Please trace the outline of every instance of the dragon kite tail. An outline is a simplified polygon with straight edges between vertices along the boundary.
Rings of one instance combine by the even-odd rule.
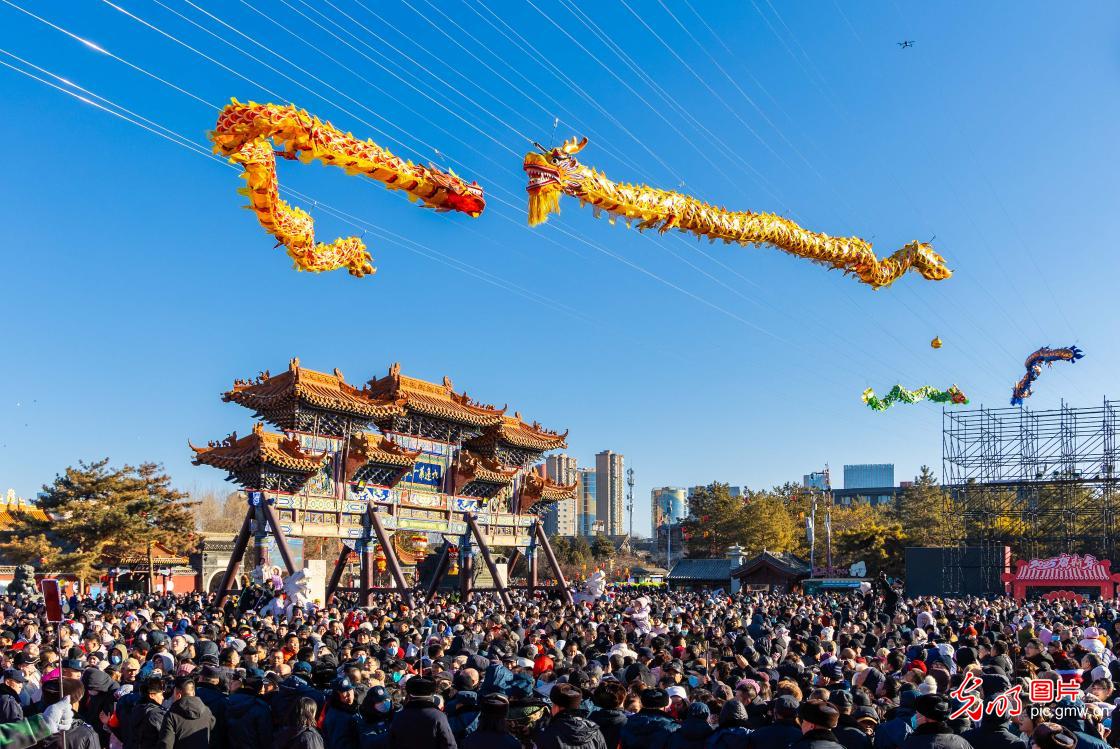
[[[535,144],[539,150],[527,153],[522,167],[528,176],[529,224],[535,226],[545,222],[551,214],[560,212],[560,196],[567,194],[592,207],[596,215],[607,211],[612,223],[619,217],[643,230],[656,227],[660,233],[675,229],[716,240],[743,245],[768,244],[790,254],[838,269],[875,288],[886,287],[912,269],[928,280],[944,280],[952,275],[944,260],[928,243],[911,242],[882,260],[876,257],[869,242],[858,237],[840,238],[806,230],[792,220],[772,214],[725,210],[681,193],[653,188],[648,186],[613,182],[602,173],[580,163],[575,156],[587,145],[587,139],[572,139],[557,148],[548,148]]]
[[[897,384],[882,398],[876,396],[872,388],[867,388],[862,394],[862,400],[871,409],[877,411],[885,411],[897,402],[912,404],[924,400],[928,400],[938,403],[957,405],[967,405],[970,401],[955,384],[943,391],[931,386],[923,386],[915,390],[908,390]]]
[[[1025,398],[1032,396],[1032,385],[1042,373],[1042,364],[1050,366],[1057,361],[1067,361],[1074,363],[1085,355],[1076,345],[1063,348],[1054,349],[1047,347],[1043,347],[1031,353],[1025,361],[1026,372],[1013,388],[1011,400],[1011,405],[1022,405]]]
[[[276,153],[308,163],[315,161],[345,169],[348,174],[361,174],[383,183],[388,189],[405,191],[408,197],[438,211],[458,211],[476,218],[486,208],[482,189],[475,181],[469,184],[452,172],[403,160],[369,140],[362,141],[292,105],[241,103],[234,99],[220,112],[215,129],[208,134],[216,151],[242,167],[247,186],[239,191],[250,199],[247,207],[255,212],[262,227],[282,244],[298,270],[319,272],[345,268],[356,278],[375,273],[371,257],[359,237],[342,237],[328,244],[315,241],[313,220],[307,212],[282,200],[276,170]],[[274,143],[283,150],[274,151]]]

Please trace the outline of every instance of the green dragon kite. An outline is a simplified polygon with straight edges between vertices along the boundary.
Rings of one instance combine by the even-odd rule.
[[[862,395],[862,401],[875,411],[885,411],[895,403],[900,402],[912,404],[922,400],[928,400],[939,403],[968,404],[969,400],[955,384],[943,391],[930,386],[924,386],[914,390],[908,390],[897,384],[882,398],[877,397],[872,388],[866,389]]]

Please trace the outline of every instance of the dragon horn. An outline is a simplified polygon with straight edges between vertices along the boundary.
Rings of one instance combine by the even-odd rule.
[[[551,150],[546,148],[537,141],[531,141],[534,146],[538,148],[541,152],[547,154]]]
[[[588,138],[584,137],[579,141],[577,142],[575,137],[573,137],[565,142],[562,149],[564,152],[570,155],[574,155],[583,149],[588,144]]]

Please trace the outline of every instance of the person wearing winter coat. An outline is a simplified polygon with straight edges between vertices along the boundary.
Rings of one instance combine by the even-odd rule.
[[[64,728],[54,733],[37,745],[38,749],[100,749],[101,745],[97,734],[93,727],[77,717],[78,707],[85,695],[85,689],[80,680],[75,678],[54,679],[45,684],[43,698],[46,703],[56,703],[62,700],[67,700],[74,716],[68,728]]]
[[[54,735],[67,731],[71,728],[74,718],[73,708],[70,702],[64,699],[46,707],[42,713],[20,721],[0,724],[0,747],[7,749],[29,749]]]
[[[483,697],[479,704],[479,715],[476,729],[466,737],[460,745],[460,749],[520,749],[520,742],[508,732],[506,722],[509,710],[509,699],[501,694],[495,693]]]
[[[221,672],[217,666],[206,665],[201,669],[196,689],[196,696],[203,702],[213,715],[215,720],[215,729],[213,733],[212,744],[213,749],[226,749],[228,733],[227,714],[229,696],[227,690],[223,687]]]
[[[423,747],[427,749],[456,749],[457,745],[445,715],[436,707],[434,697],[436,686],[434,680],[424,677],[411,677],[406,684],[406,692],[408,697],[400,711],[394,716],[388,732],[389,745],[393,747]]]
[[[513,679],[513,674],[510,670],[500,663],[492,663],[486,668],[482,685],[478,691],[483,695],[499,692],[508,696],[509,688]]]
[[[165,683],[162,676],[154,676],[146,679],[139,687],[139,700],[129,711],[127,715],[128,724],[124,734],[127,739],[123,742],[125,749],[144,749],[155,746],[158,740],[166,714],[163,704],[165,699]]]
[[[477,692],[469,690],[460,690],[446,704],[445,708],[449,724],[456,739],[457,743],[461,744],[464,738],[476,729],[480,713]]]
[[[358,726],[359,740],[359,749],[385,749],[388,745],[388,731],[393,715],[393,705],[391,697],[385,687],[376,684],[368,690],[359,708],[359,722]]]
[[[270,706],[261,697],[263,681],[260,677],[248,676],[242,682],[242,686],[230,696],[226,708],[227,730],[227,746],[237,749],[268,749],[272,746],[273,728]]]
[[[581,708],[584,697],[582,690],[569,683],[556,684],[549,694],[552,704],[552,719],[534,738],[534,744],[537,749],[607,749],[604,738],[597,724],[587,719],[587,712]]]
[[[325,749],[325,744],[322,736],[315,727],[318,710],[318,703],[311,697],[300,696],[295,698],[289,708],[289,712],[286,723],[277,736],[273,745],[278,749]]]
[[[176,680],[174,699],[161,728],[157,749],[210,749],[216,721],[213,714],[196,694],[196,684],[190,677],[180,677]]]
[[[110,730],[101,720],[101,714],[113,714],[115,703],[114,693],[120,688],[120,684],[103,671],[92,667],[84,670],[81,680],[85,690],[85,695],[79,710],[79,717],[87,724],[91,725],[97,733],[101,746],[108,747],[110,740]]]
[[[918,697],[915,701],[915,709],[917,713],[917,725],[913,732],[903,743],[903,749],[972,749],[971,745],[962,737],[953,733],[947,722],[951,713],[950,702],[944,694],[926,694]]]
[[[730,700],[724,704],[720,714],[718,726],[709,739],[706,746],[710,749],[746,749],[748,746],[750,731],[747,727],[749,719],[745,706],[739,700]]]
[[[843,749],[842,745],[838,742],[833,730],[838,724],[840,714],[836,707],[827,701],[816,699],[810,699],[801,703],[798,713],[801,723],[802,736],[790,745],[790,749]]]
[[[788,694],[779,696],[772,701],[771,709],[774,717],[774,721],[751,732],[748,737],[747,746],[751,749],[785,749],[791,744],[801,738],[802,732],[796,721],[798,714],[800,703],[794,696]]]
[[[707,742],[715,730],[709,725],[710,710],[706,704],[700,701],[692,703],[689,707],[679,730],[673,733],[670,738],[668,749],[705,749]]]
[[[839,713],[838,723],[833,732],[838,742],[846,749],[872,749],[871,737],[852,715],[854,707],[854,699],[851,692],[843,690],[831,691],[829,702],[836,707]]]
[[[359,739],[359,724],[358,707],[354,686],[348,677],[339,677],[334,680],[330,694],[326,702],[321,730],[327,749],[358,749]]]
[[[311,686],[312,671],[309,663],[302,661],[296,664],[291,675],[282,681],[272,698],[271,703],[273,723],[276,727],[285,725],[295,702],[301,697],[307,697],[313,700],[320,709],[324,703],[325,699],[323,693]]]
[[[24,719],[24,713],[21,703],[20,694],[26,680],[22,672],[17,669],[11,668],[4,671],[2,681],[0,681],[0,723],[11,723],[20,721]]]
[[[975,749],[1026,749],[1026,743],[1022,736],[1012,733],[1010,721],[1004,717],[996,715],[984,715],[981,720],[979,726],[965,731],[960,735]]]
[[[875,749],[899,749],[913,731],[913,723],[916,713],[914,707],[918,692],[912,689],[906,689],[899,693],[899,704],[889,719],[882,723],[876,730],[873,744]]]
[[[640,694],[642,708],[638,713],[628,717],[622,729],[620,745],[622,749],[667,749],[671,735],[679,729],[680,725],[667,714],[671,701],[667,693],[659,689],[645,689]]]
[[[627,714],[621,709],[627,695],[626,689],[620,682],[604,680],[595,689],[592,696],[592,702],[596,709],[587,717],[598,725],[607,745],[608,749],[618,749],[621,739],[621,733],[628,720]]]

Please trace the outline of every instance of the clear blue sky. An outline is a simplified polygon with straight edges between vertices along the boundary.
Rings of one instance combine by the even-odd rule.
[[[353,383],[384,373],[393,360],[416,377],[451,376],[459,388],[571,433],[571,452],[587,465],[602,448],[623,452],[638,474],[636,530],[648,532],[649,488],[721,480],[758,487],[793,479],[828,462],[895,462],[899,479],[940,461],[940,408],[926,403],[873,414],[858,399],[863,388],[959,384],[976,404],[1003,406],[1029,352],[1042,345],[1080,345],[1087,358],[1045,372],[1029,405],[1094,404],[1116,391],[1116,185],[1120,7],[1113,3],[693,2],[706,24],[683,1],[525,2],[359,2],[119,0],[119,6],[243,75],[243,80],[105,3],[10,0],[208,102],[289,100],[415,160],[434,158],[483,183],[491,201],[480,220],[429,213],[365,180],[316,166],[282,164],[281,182],[375,226],[365,235],[380,271],[374,278],[297,274],[241,204],[237,172],[0,66],[5,179],[0,181],[7,247],[0,282],[7,316],[0,381],[0,484],[28,496],[73,461],[109,456],[116,462],[162,461],[184,487],[222,487],[218,473],[190,466],[187,444],[248,430],[251,414],[218,398],[235,378],[283,368],[292,354],[314,369],[340,368]],[[550,142],[555,137],[590,134],[582,159],[616,178],[677,187],[733,208],[782,211],[816,231],[865,236],[882,255],[913,239],[933,240],[956,273],[938,284],[911,275],[881,292],[774,250],[715,246],[614,228],[566,198],[561,217],[533,231],[526,227],[522,159],[529,138]],[[0,47],[204,145],[216,110],[22,14],[0,3]],[[355,231],[320,208],[307,205],[323,239]],[[266,51],[199,11],[200,7],[255,39]]]

